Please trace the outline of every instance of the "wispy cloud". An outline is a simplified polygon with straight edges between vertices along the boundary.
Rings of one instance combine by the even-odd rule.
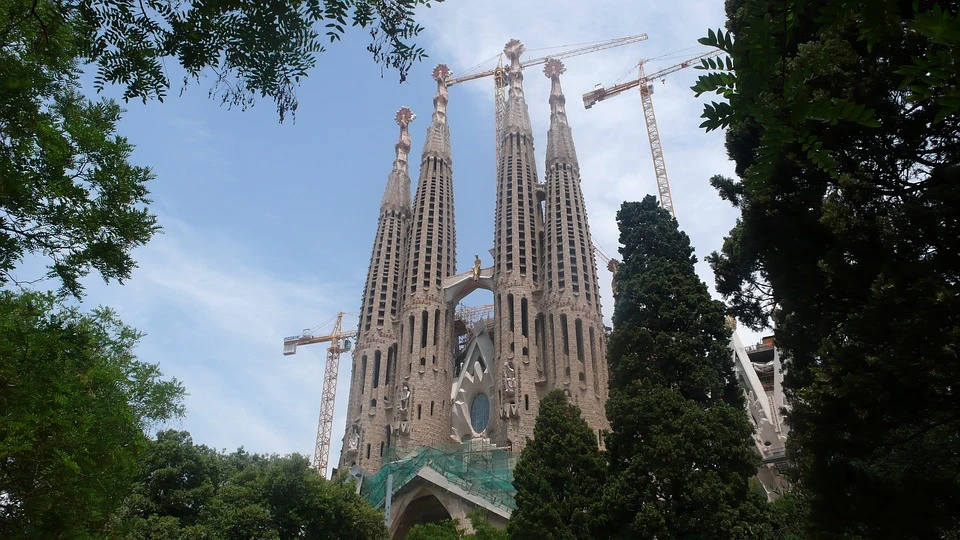
[[[434,60],[447,62],[456,73],[500,52],[508,38],[519,38],[527,47],[526,59],[550,54],[544,47],[601,40],[647,32],[648,41],[567,59],[567,73],[561,78],[581,165],[582,179],[593,239],[614,257],[619,240],[614,216],[622,200],[638,200],[657,191],[649,143],[638,92],[632,90],[584,110],[580,96],[600,82],[609,87],[627,72],[626,80],[636,76],[635,66],[642,59],[651,59],[645,68],[648,74],[705,51],[696,39],[724,23],[723,3],[707,0],[637,3],[624,1],[584,2],[564,0],[547,3],[499,1],[442,3],[423,12]],[[692,240],[700,259],[721,246],[723,237],[736,220],[736,212],[717,196],[707,181],[713,174],[732,174],[732,166],[726,158],[722,133],[705,134],[699,127],[702,105],[689,89],[699,74],[691,68],[670,75],[664,82],[655,82],[654,102],[678,220]],[[549,120],[547,98],[550,86],[538,67],[525,71],[524,84],[541,163]],[[473,100],[485,111],[492,109],[492,82],[481,79],[452,89],[451,100]],[[605,313],[609,320],[613,305],[607,272],[600,264]],[[708,267],[701,261],[696,269],[708,284],[714,283]],[[457,127],[458,118],[450,118],[452,129]]]
[[[319,272],[308,279],[281,277],[241,244],[214,231],[199,230],[170,219],[162,219],[166,231],[135,255],[141,267],[126,287],[98,286],[89,296],[115,308],[129,325],[151,329],[137,350],[142,358],[159,364],[164,372],[183,381],[188,390],[188,415],[182,426],[203,435],[199,442],[230,450],[242,446],[252,451],[285,453],[295,451],[309,455],[313,453],[314,432],[308,427],[316,424],[326,349],[322,346],[301,348],[295,357],[281,356],[281,336],[298,333],[301,328],[322,322],[357,295],[336,283],[337,278]],[[344,419],[338,418],[335,431],[342,434]],[[345,375],[349,375],[349,357],[345,358]],[[346,393],[341,391],[340,399],[345,405]]]

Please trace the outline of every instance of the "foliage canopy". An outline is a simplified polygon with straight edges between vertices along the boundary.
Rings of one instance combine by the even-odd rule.
[[[284,456],[251,454],[241,449],[228,455],[194,443],[188,433],[170,430],[159,433],[141,462],[135,489],[116,520],[115,531],[116,536],[134,539],[253,538],[269,539],[304,538],[381,539],[387,536],[382,513],[374,509],[347,484],[326,480],[311,468],[307,458],[297,455]]]
[[[687,236],[677,229],[677,222],[650,195],[640,202],[624,203],[618,213],[622,261],[618,271],[618,292],[608,352],[611,374],[607,414],[612,426],[607,441],[610,475],[603,494],[602,529],[615,538],[757,538],[770,533],[764,500],[752,493],[747,480],[755,474],[757,464],[751,436],[752,429],[744,413],[742,395],[736,381],[728,345],[729,333],[725,326],[723,304],[713,299],[694,271],[695,258]]]
[[[124,99],[164,99],[172,83],[166,67],[167,61],[180,65],[185,73],[183,86],[209,72],[214,76],[210,95],[229,105],[247,108],[258,96],[275,101],[280,120],[297,109],[296,86],[316,64],[317,55],[325,50],[324,41],[338,42],[351,26],[369,30],[370,40],[368,49],[377,63],[398,70],[402,82],[413,63],[426,56],[424,50],[413,42],[423,29],[414,19],[416,7],[430,7],[430,0],[309,0],[292,2],[276,0],[11,0],[0,25],[0,44],[5,49],[15,42],[12,38],[25,25],[40,29],[26,45],[30,48],[45,47],[50,37],[68,27],[78,60],[95,65],[95,85],[100,90],[107,84],[122,85]]]
[[[727,31],[710,32],[701,42],[721,48],[729,56],[721,62],[709,62],[694,91],[722,96],[704,109],[705,129],[726,128],[728,154],[735,160],[738,179],[713,178],[722,196],[740,208],[743,215],[720,251],[708,258],[717,276],[717,287],[744,322],[761,327],[774,318],[778,345],[788,354],[786,383],[791,401],[789,447],[810,512],[810,529],[822,537],[846,536],[917,538],[939,537],[960,530],[960,475],[960,402],[956,398],[956,383],[960,378],[960,98],[957,85],[960,36],[959,2],[916,0],[778,2],[741,0],[727,2]]]
[[[182,414],[183,389],[176,380],[163,380],[157,366],[138,361],[132,352],[141,334],[119,322],[111,311],[104,308],[87,315],[58,304],[51,294],[0,292],[0,409],[0,536],[36,538],[86,538],[99,536],[110,516],[129,491],[137,469],[138,460],[148,441],[143,431],[158,423]]]
[[[146,243],[157,230],[156,217],[144,207],[148,202],[146,184],[152,177],[150,170],[128,162],[134,146],[115,133],[121,110],[117,104],[107,99],[95,103],[82,97],[79,90],[78,44],[72,27],[46,23],[56,12],[51,3],[15,1],[0,12],[0,95],[0,284],[31,282],[43,276],[18,277],[16,271],[27,256],[34,255],[48,258],[48,277],[58,278],[63,290],[79,297],[83,290],[79,280],[95,269],[106,280],[128,278],[135,264],[129,252]]]
[[[592,522],[605,476],[605,464],[598,449],[596,435],[580,414],[580,408],[568,402],[563,390],[555,388],[541,400],[534,430],[534,439],[528,442],[522,451],[514,472],[514,486],[517,491],[515,498],[517,506],[508,524],[509,536],[515,540],[549,538],[568,539],[593,537]]]

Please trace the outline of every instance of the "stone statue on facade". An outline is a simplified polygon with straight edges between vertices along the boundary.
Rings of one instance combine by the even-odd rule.
[[[475,259],[472,271],[473,271],[473,280],[478,281],[480,277],[481,263],[479,256],[475,254]]]
[[[411,391],[409,386],[405,381],[402,386],[400,402],[399,409],[401,411],[407,411],[409,407],[411,395]]]
[[[516,375],[514,363],[512,359],[507,359],[504,364],[502,385],[503,387],[504,396],[508,398],[514,397],[516,393]]]
[[[358,424],[354,423],[351,427],[351,431],[348,440],[348,450],[356,452],[359,448],[361,435],[360,434],[360,428]]]

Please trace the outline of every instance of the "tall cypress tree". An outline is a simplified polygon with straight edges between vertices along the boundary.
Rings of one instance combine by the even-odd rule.
[[[534,439],[525,446],[514,472],[514,485],[517,490],[516,499],[517,506],[508,525],[509,536],[515,540],[532,539],[559,539],[592,538],[591,525],[604,478],[604,464],[593,431],[581,416],[579,407],[568,402],[563,390],[557,389],[547,394],[540,404],[534,432]]]
[[[696,261],[688,236],[679,230],[676,221],[650,195],[641,202],[624,203],[618,213],[623,261],[619,268],[613,333],[609,341],[610,389],[607,411],[612,430],[607,439],[611,475],[604,494],[603,527],[616,538],[748,538],[768,535],[765,501],[750,492],[747,481],[756,471],[756,456],[752,448],[751,427],[744,412],[742,395],[735,378],[725,325],[723,304],[713,299],[693,268]]]

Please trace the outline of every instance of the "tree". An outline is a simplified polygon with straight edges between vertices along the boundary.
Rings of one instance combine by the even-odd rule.
[[[135,488],[114,520],[113,536],[127,538],[181,539],[206,538],[323,538],[378,539],[387,536],[382,514],[374,509],[347,484],[326,480],[311,468],[307,459],[298,455],[283,456],[250,454],[241,449],[228,455],[194,443],[189,433],[170,430],[159,433],[142,460]]]
[[[90,538],[99,536],[110,515],[131,488],[140,454],[146,444],[145,429],[183,413],[181,402],[184,390],[176,380],[163,380],[157,366],[138,361],[132,351],[141,335],[118,321],[112,312],[103,308],[87,315],[57,303],[51,294],[0,292],[0,424],[0,536],[8,538]]]
[[[16,39],[10,39],[26,26],[40,29],[25,46],[35,49],[57,44],[56,37],[67,27],[79,61],[94,64],[96,89],[116,83],[124,87],[124,99],[163,99],[172,84],[165,64],[178,63],[185,71],[184,86],[208,72],[214,76],[210,95],[231,106],[250,107],[258,96],[275,100],[280,120],[297,109],[296,88],[315,66],[317,55],[324,51],[323,38],[339,42],[349,25],[370,30],[370,43],[367,47],[376,62],[399,71],[402,82],[413,63],[426,55],[413,41],[423,28],[414,20],[416,7],[430,7],[430,0],[311,0],[294,2],[274,0],[11,0],[0,17],[0,45],[3,49],[16,48]]]
[[[487,517],[487,511],[481,507],[477,507],[470,511],[467,515],[474,533],[465,536],[469,540],[509,540],[510,536],[506,530],[500,529],[490,523]]]
[[[145,185],[153,176],[148,169],[128,163],[134,146],[115,134],[121,108],[111,101],[89,102],[79,92],[76,38],[68,26],[45,26],[42,20],[52,16],[51,5],[40,1],[32,3],[37,18],[17,19],[17,9],[31,4],[17,2],[0,12],[0,43],[0,78],[5,82],[0,89],[0,198],[0,285],[33,280],[15,276],[18,265],[29,255],[44,256],[50,260],[48,277],[58,278],[64,291],[79,297],[83,289],[79,280],[95,268],[105,280],[125,280],[136,266],[129,252],[146,243],[157,230],[156,219],[144,206],[149,202]]]
[[[475,532],[469,534],[459,526],[459,522],[455,518],[434,523],[424,523],[413,526],[408,533],[407,540],[508,540],[510,537],[507,532],[497,528],[488,521],[485,508],[478,507],[466,514]]]
[[[410,530],[407,536],[407,540],[461,540],[465,538],[465,532],[459,526],[459,522],[453,518],[435,523],[423,523],[413,526]]]
[[[17,276],[16,270],[27,256],[41,256],[50,260],[48,276],[59,280],[65,293],[81,296],[80,279],[95,269],[106,281],[127,279],[136,265],[129,253],[146,243],[159,229],[149,206],[146,184],[153,177],[149,169],[129,163],[134,146],[115,133],[122,109],[112,100],[89,101],[82,96],[79,83],[80,65],[92,65],[96,90],[112,83],[122,86],[124,99],[163,99],[171,85],[167,64],[179,64],[184,70],[183,88],[209,71],[215,80],[209,94],[230,106],[250,107],[258,96],[275,100],[280,120],[297,111],[296,86],[316,64],[316,55],[323,51],[320,23],[331,42],[340,39],[349,24],[370,29],[373,59],[398,70],[402,81],[413,63],[426,55],[412,42],[422,29],[414,20],[414,9],[430,0],[340,0],[292,2],[281,0],[9,0],[0,11],[0,151],[0,284],[38,282],[40,276]]]
[[[960,379],[960,166],[960,101],[956,50],[960,40],[959,2],[881,0],[868,4],[846,0],[794,3],[743,0],[727,3],[727,31],[710,32],[703,42],[721,48],[729,56],[721,62],[709,62],[694,91],[722,96],[704,109],[705,129],[727,129],[727,147],[739,179],[714,178],[723,196],[741,209],[741,220],[711,261],[720,293],[730,299],[737,314],[755,327],[776,320],[776,340],[788,357],[786,384],[792,404],[788,448],[809,507],[811,530],[821,537],[847,536],[929,538],[960,532],[960,436],[960,402],[956,398],[956,381]]]
[[[756,473],[757,460],[740,390],[737,383],[728,346],[729,332],[725,327],[724,306],[712,297],[693,269],[696,259],[687,237],[652,195],[641,202],[624,203],[618,213],[622,261],[618,271],[618,291],[608,352],[611,374],[607,414],[612,426],[607,441],[610,476],[604,492],[603,528],[618,538],[748,538],[765,536],[769,531],[764,500],[752,493],[747,480]]]
[[[517,491],[515,498],[517,507],[507,525],[510,538],[518,539],[551,538],[563,539],[592,538],[591,521],[604,479],[605,465],[597,445],[596,435],[581,416],[579,407],[569,403],[562,389],[555,389],[546,395],[541,402],[534,429],[534,437],[523,449],[515,469],[513,484]]]

